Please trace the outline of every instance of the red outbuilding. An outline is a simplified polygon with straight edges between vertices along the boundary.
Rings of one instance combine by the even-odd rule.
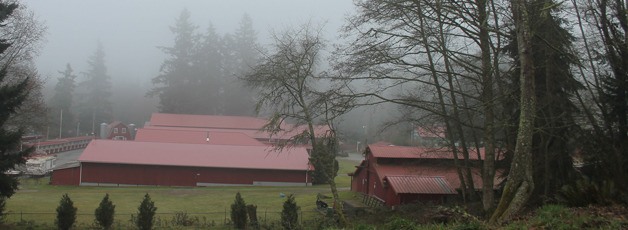
[[[351,175],[352,177],[351,190],[363,194],[388,206],[393,206],[415,202],[423,202],[442,203],[457,196],[460,183],[456,168],[453,164],[453,153],[448,150],[433,148],[398,146],[369,145],[365,152],[365,158]],[[475,188],[481,188],[482,182],[479,169],[473,168],[472,173]],[[470,154],[472,161],[477,161],[477,154]]]

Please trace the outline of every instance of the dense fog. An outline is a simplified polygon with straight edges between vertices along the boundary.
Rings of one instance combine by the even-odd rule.
[[[258,44],[262,49],[272,43],[271,34],[280,32],[286,28],[307,24],[322,28],[321,34],[329,43],[328,50],[333,48],[333,44],[339,36],[339,30],[345,23],[348,16],[354,13],[354,7],[352,1],[203,1],[83,1],[75,0],[61,3],[46,1],[22,1],[29,11],[34,12],[35,18],[47,27],[45,37],[35,64],[40,75],[44,80],[44,97],[49,101],[61,74],[69,63],[78,83],[82,81],[86,74],[90,57],[94,56],[98,46],[102,46],[106,71],[111,80],[113,119],[131,123],[143,124],[151,113],[158,111],[158,98],[145,96],[147,92],[155,86],[150,81],[160,74],[160,68],[168,56],[161,47],[173,47],[175,36],[171,30],[183,10],[189,10],[191,23],[197,26],[196,31],[203,34],[211,24],[218,36],[228,36],[234,34],[243,16],[247,15],[251,18]],[[364,126],[369,118],[353,119],[356,127]]]

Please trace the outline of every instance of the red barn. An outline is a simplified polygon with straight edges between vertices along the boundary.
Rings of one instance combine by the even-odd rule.
[[[381,146],[369,145],[365,152],[365,158],[351,175],[352,177],[351,190],[361,193],[380,201],[387,206],[393,206],[415,202],[428,202],[441,203],[457,194],[456,190],[461,187],[456,169],[452,162],[453,156],[452,151],[430,148],[395,146]],[[481,177],[479,169],[474,168],[472,171],[475,188],[481,188]],[[470,154],[471,160],[477,160],[477,154]]]
[[[170,186],[202,186],[225,185],[259,185],[304,186],[311,185],[311,179],[309,173],[312,169],[309,163],[308,154],[306,148],[291,148],[279,153],[267,146],[258,146],[254,145],[246,146],[198,144],[145,142],[129,141],[125,142],[106,140],[94,140],[85,150],[79,159],[80,165],[62,172],[67,175],[73,170],[79,170],[78,175],[68,176],[59,176],[53,175],[53,184],[66,185],[74,184],[100,186],[118,186],[141,185]]]
[[[105,139],[116,140],[133,140],[133,136],[134,128],[132,125],[131,127],[119,121],[115,121],[108,125],[104,124],[106,123],[101,124],[101,138]]]

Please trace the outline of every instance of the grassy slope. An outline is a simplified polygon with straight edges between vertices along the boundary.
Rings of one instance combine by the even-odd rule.
[[[145,193],[149,193],[158,208],[157,213],[171,213],[184,211],[191,214],[196,213],[219,222],[224,220],[225,211],[228,217],[231,205],[237,192],[241,193],[247,204],[254,204],[258,206],[258,217],[263,218],[274,219],[280,217],[277,213],[281,211],[284,198],[280,198],[280,193],[287,194],[295,194],[296,201],[301,208],[306,219],[314,216],[316,194],[322,193],[330,196],[328,185],[318,185],[310,187],[216,187],[199,188],[177,187],[82,187],[68,186],[54,186],[48,185],[48,178],[38,180],[30,179],[22,180],[21,188],[12,198],[8,200],[6,209],[10,214],[7,219],[9,223],[16,222],[21,218],[25,220],[33,220],[38,223],[42,222],[50,225],[54,224],[55,210],[63,193],[68,193],[78,211],[78,223],[91,224],[93,220],[93,212],[107,192],[116,206],[116,218],[120,221],[127,221],[135,213]],[[350,184],[350,178],[347,173],[353,171],[358,162],[339,158],[340,170],[337,179],[338,186],[343,191],[347,191]],[[19,212],[26,213],[43,213],[41,214],[24,214],[20,216]],[[171,215],[165,214],[163,218],[170,219]],[[352,197],[344,193],[342,197]]]

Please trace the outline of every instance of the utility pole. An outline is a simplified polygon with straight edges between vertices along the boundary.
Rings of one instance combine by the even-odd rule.
[[[63,116],[63,109],[61,109],[60,112],[60,117],[59,132],[59,137],[57,138],[61,139],[62,137],[62,132]]]
[[[94,135],[95,137],[95,112],[93,108],[92,110],[92,133],[91,131],[93,137]]]

